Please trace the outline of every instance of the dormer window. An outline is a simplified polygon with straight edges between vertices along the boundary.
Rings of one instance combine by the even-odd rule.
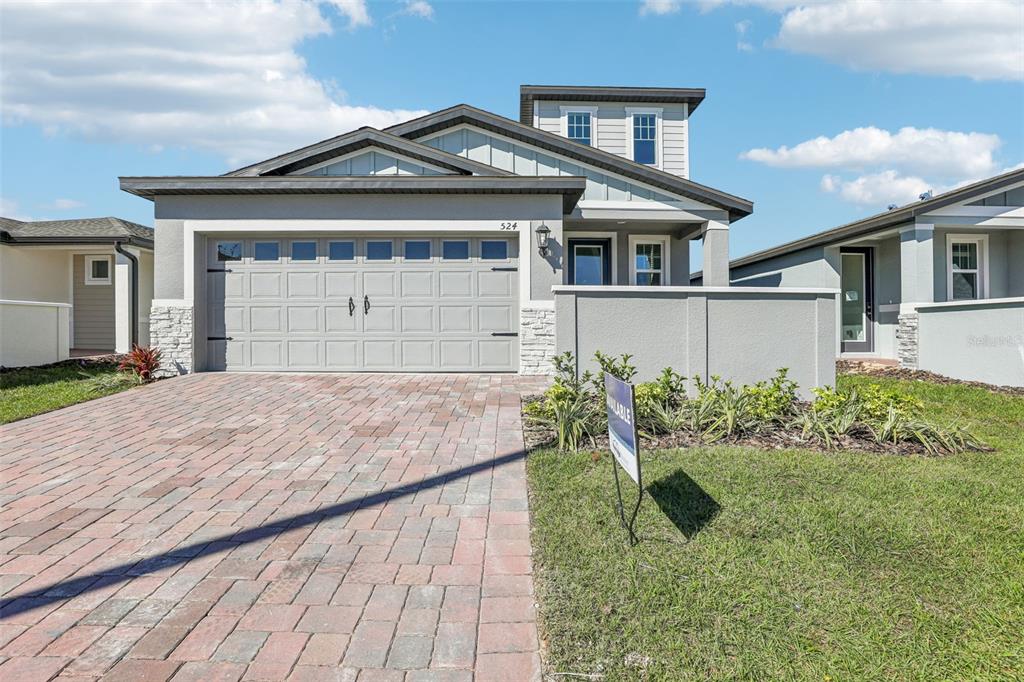
[[[596,107],[581,107],[577,106],[569,107],[561,106],[564,136],[573,141],[589,146],[597,146],[596,133]]]

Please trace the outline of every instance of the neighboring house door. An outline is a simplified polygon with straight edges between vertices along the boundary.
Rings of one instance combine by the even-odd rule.
[[[595,238],[570,238],[567,242],[568,257],[567,274],[569,284],[582,285],[611,285],[611,240]]]
[[[872,352],[874,348],[873,341],[874,303],[873,276],[873,249],[869,247],[846,247],[841,249],[841,352]]]
[[[519,322],[517,242],[516,238],[393,234],[362,236],[295,237],[272,235],[208,239],[207,284],[207,367],[214,370],[391,371],[517,371]]]

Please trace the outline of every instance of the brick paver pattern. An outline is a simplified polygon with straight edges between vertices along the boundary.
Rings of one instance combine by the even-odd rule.
[[[540,679],[520,407],[520,394],[538,389],[538,381],[507,375],[369,375],[205,374],[176,378],[0,427],[0,587],[5,606],[0,623],[0,680],[403,680],[407,682]]]

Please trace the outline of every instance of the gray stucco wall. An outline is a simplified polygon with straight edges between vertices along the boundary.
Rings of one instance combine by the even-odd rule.
[[[1007,243],[1007,260],[1009,265],[1008,276],[1008,288],[1007,295],[1015,297],[1024,296],[1024,231],[1009,231]]]
[[[918,368],[960,379],[980,381],[1001,385],[1024,386],[1024,297],[1013,303],[971,304],[918,308]]]
[[[733,268],[730,273],[731,282],[734,286],[805,287],[838,287],[839,283],[838,271],[834,270],[826,260],[824,247],[814,247],[779,256],[741,267]]]
[[[835,383],[836,294],[750,291],[709,292],[699,287],[663,291],[645,289],[599,292],[569,287],[556,289],[556,351],[571,351],[579,358],[581,370],[597,368],[593,358],[595,351],[613,354],[633,353],[639,381],[652,379],[665,367],[671,367],[688,377],[718,375],[744,384],[770,378],[778,368],[788,367],[790,377],[799,383],[803,397],[810,397],[811,388]]]

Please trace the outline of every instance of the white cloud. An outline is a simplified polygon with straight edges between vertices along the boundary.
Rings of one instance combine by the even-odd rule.
[[[641,15],[653,14],[656,15],[664,15],[677,12],[680,8],[681,4],[681,0],[642,0],[640,10]]]
[[[758,7],[782,15],[779,33],[769,44],[792,52],[814,55],[856,70],[968,77],[977,80],[1024,80],[1024,2],[1016,0],[700,0],[696,3],[706,12],[727,4]],[[679,10],[681,0],[642,0],[641,13],[665,14]]]
[[[405,0],[403,8],[400,13],[407,15],[414,16],[426,19],[433,19],[434,15],[434,10],[432,5],[425,0]]]
[[[741,154],[742,158],[778,168],[813,168],[830,170],[820,180],[820,189],[852,203],[882,207],[891,203],[902,204],[914,200],[926,190],[941,192],[1011,169],[1000,170],[993,155],[1001,144],[1000,137],[991,134],[905,127],[894,133],[874,127],[865,127],[842,132],[832,137],[820,136],[793,146],[753,149]]]
[[[843,200],[860,205],[883,207],[894,203],[900,205],[916,199],[927,190],[932,189],[937,193],[944,190],[936,189],[922,178],[915,176],[902,176],[896,171],[892,169],[865,175],[849,180],[833,175],[825,175],[821,182],[821,190],[830,193],[837,193]]]
[[[975,176],[990,173],[996,166],[993,155],[1002,143],[998,135],[975,132],[946,131],[933,128],[904,127],[894,133],[871,126],[841,132],[833,137],[820,136],[800,143],[792,147],[782,146],[775,149],[763,148],[752,149],[741,154],[742,158],[781,168],[825,168],[859,170],[880,166],[890,166],[906,171],[957,176]]]
[[[349,19],[349,30],[373,24],[365,0],[327,0],[330,4],[334,6],[344,15]]]
[[[751,52],[754,50],[753,44],[744,39],[752,26],[752,22],[749,20],[743,20],[736,23],[735,28],[738,38],[736,47],[738,51]]]
[[[66,198],[59,198],[48,204],[42,206],[42,208],[53,210],[63,211],[77,209],[85,206],[85,203],[77,200]]]
[[[29,222],[34,219],[27,215],[21,213],[18,202],[8,199],[4,197],[0,197],[0,217]]]
[[[257,160],[365,125],[384,127],[426,112],[351,105],[333,84],[314,79],[296,48],[303,40],[333,32],[331,25],[314,0],[207,0],[200,5],[173,1],[80,3],[72,1],[47,4],[11,3],[0,5],[5,35],[0,47],[0,106],[5,124],[31,123],[53,134],[67,133],[90,140],[138,144],[148,149],[191,148],[213,152],[234,165]],[[363,2],[334,2],[356,27],[370,21]]]

